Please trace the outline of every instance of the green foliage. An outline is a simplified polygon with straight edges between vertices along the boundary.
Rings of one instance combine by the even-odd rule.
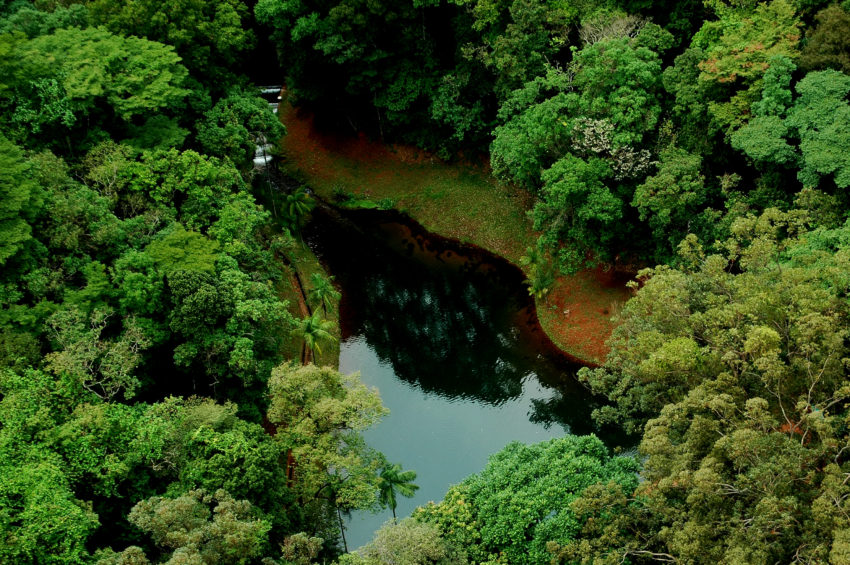
[[[412,482],[417,476],[416,472],[411,470],[403,471],[400,464],[387,464],[380,470],[379,491],[379,500],[381,504],[392,509],[394,519],[397,504],[396,499],[396,492],[408,498],[412,497],[420,487]]]
[[[156,206],[169,208],[176,211],[178,219],[189,229],[200,231],[213,226],[220,212],[234,196],[245,189],[244,181],[236,168],[230,163],[192,151],[179,151],[172,149],[166,151],[144,152],[138,162],[124,164],[119,161],[116,166],[123,168],[121,176],[127,179],[127,192],[138,193]]]
[[[178,121],[163,115],[155,115],[146,119],[145,123],[140,126],[129,125],[128,130],[129,138],[124,142],[141,150],[180,148],[189,132],[178,125]]]
[[[28,166],[20,149],[0,134],[0,265],[2,265],[11,257],[31,238],[31,227],[29,222],[33,219],[34,213],[41,204],[39,187],[33,182],[28,173]]]
[[[603,369],[582,372],[580,377],[617,403],[598,416],[621,419],[634,429],[647,421],[640,448],[645,460],[642,483],[631,500],[600,486],[587,490],[572,509],[590,517],[580,540],[552,548],[559,560],[581,559],[595,563],[613,563],[643,555],[685,562],[773,563],[778,562],[841,562],[844,545],[844,481],[847,463],[842,455],[848,440],[845,422],[850,391],[847,379],[847,227],[801,231],[801,215],[768,210],[761,217],[743,216],[733,226],[734,238],[724,243],[725,253],[706,256],[692,235],[682,247],[683,269],[659,268],[643,273],[644,285],[624,311],[622,324],[615,334],[612,353]]]
[[[555,251],[561,270],[572,271],[586,264],[600,259],[599,255],[607,252],[607,244],[613,236],[611,228],[621,217],[623,204],[607,187],[603,181],[610,176],[610,170],[606,162],[597,158],[586,160],[568,154],[542,174],[544,186],[541,200],[536,204],[532,214],[535,229],[544,231],[540,241],[546,247]],[[587,256],[588,251],[596,256]]]
[[[209,273],[214,271],[219,247],[218,242],[211,240],[199,233],[185,230],[181,224],[173,224],[172,228],[163,230],[158,238],[151,242],[145,250],[146,254],[150,257],[158,270],[166,274],[170,274],[176,271],[196,271]]]
[[[12,563],[88,563],[89,555],[86,545],[88,537],[98,526],[98,518],[87,504],[76,496],[63,459],[42,446],[45,437],[61,418],[72,410],[74,405],[85,397],[85,393],[69,381],[57,380],[42,371],[30,370],[18,374],[5,370],[0,373],[0,457],[0,537],[0,561]]]
[[[420,132],[419,121],[427,118],[430,95],[436,88],[435,66],[438,38],[423,32],[424,7],[401,1],[375,2],[364,0],[342,0],[331,2],[308,1],[293,3],[276,0],[262,0],[256,3],[255,12],[258,21],[273,27],[276,39],[283,45],[283,64],[289,77],[291,91],[298,99],[331,103],[343,111],[354,106],[356,120],[362,119],[376,134],[383,134],[385,127],[410,138]],[[370,105],[369,112],[360,113],[364,102]]]
[[[365,445],[359,432],[375,423],[386,411],[377,392],[363,385],[356,374],[344,375],[329,367],[318,368],[314,364],[298,367],[288,364],[275,369],[269,382],[271,400],[267,418],[276,428],[275,440],[289,453],[286,474],[293,482],[293,488],[303,505],[313,505],[324,500],[344,509],[368,508],[376,504],[379,486],[379,469],[384,461]]]
[[[41,11],[28,3],[21,3],[17,5],[18,9],[0,21],[0,33],[8,33],[16,31],[22,32],[30,39],[35,37],[52,33],[58,29],[62,29],[74,27],[79,28],[87,27],[89,19],[88,8],[82,4],[72,4],[68,6],[57,6],[50,12]]]
[[[207,565],[230,564],[245,564],[260,555],[270,524],[257,517],[250,503],[245,500],[236,500],[224,490],[218,490],[212,496],[201,490],[192,490],[174,500],[156,496],[135,504],[129,515],[129,521],[149,535],[157,545],[173,551],[170,562],[202,563]]]
[[[796,130],[799,137],[802,166],[798,174],[799,181],[808,186],[816,186],[822,176],[833,174],[836,185],[842,189],[850,186],[850,151],[849,141],[845,133],[850,126],[850,104],[847,100],[847,95],[850,90],[850,77],[836,71],[828,70],[809,74],[797,84],[796,89],[799,97],[788,116],[788,125]]]
[[[308,194],[304,187],[299,187],[286,195],[283,204],[283,212],[285,221],[294,228],[300,226],[315,205],[315,201]]]
[[[327,315],[328,308],[333,306],[341,297],[341,293],[333,286],[334,276],[325,277],[320,273],[312,273],[310,279],[311,287],[308,293],[312,303],[321,305],[323,312]]]
[[[640,450],[645,463],[639,485],[635,460],[612,457],[597,439],[569,437],[535,446],[512,445],[414,520],[386,526],[350,563],[541,563],[548,562],[817,563],[849,561],[847,474],[849,228],[844,190],[850,185],[846,6],[810,1],[676,3],[495,0],[414,1],[258,0],[254,16],[275,31],[293,101],[312,104],[331,122],[379,137],[472,158],[489,144],[494,175],[533,192],[531,216],[541,240],[524,261],[531,293],[542,299],[555,277],[548,260],[568,270],[603,261],[667,259],[678,244],[676,264],[643,271],[602,368],[581,371],[581,379],[612,402],[594,416],[643,434]],[[414,476],[367,447],[359,432],[385,412],[375,392],[327,367],[281,365],[284,339],[304,339],[303,361],[333,335],[318,311],[296,322],[278,295],[288,281],[280,261],[288,243],[251,195],[241,173],[257,142],[276,140],[284,131],[267,104],[233,80],[254,40],[246,4],[237,1],[0,2],[0,513],[0,562],[19,563],[308,563],[319,558],[323,537],[334,539],[329,512],[394,504],[396,495],[412,494]],[[294,233],[314,204],[305,189],[287,194],[281,216]],[[315,275],[308,286],[310,302],[323,310],[340,298],[331,279]],[[392,208],[394,195],[379,201],[350,202],[352,206]],[[176,391],[221,399],[166,397]],[[694,233],[715,242],[703,249]]]
[[[847,73],[850,72],[850,13],[839,4],[833,4],[817,12],[815,17],[816,23],[815,27],[807,31],[800,58],[800,67],[806,71],[821,70],[829,68]]]
[[[786,0],[779,0],[767,3],[744,5],[740,9],[716,1],[713,6],[719,17],[719,21],[706,23],[694,38],[695,43],[705,50],[705,58],[700,66],[703,80],[733,83],[740,79],[745,81],[759,78],[767,69],[769,60],[778,54],[793,58],[800,35],[800,24],[794,12],[794,6]]]
[[[322,547],[323,539],[309,536],[302,531],[286,538],[281,546],[282,554],[282,558],[285,563],[293,565],[309,565],[318,555]]]
[[[690,223],[701,205],[706,199],[705,180],[701,172],[701,158],[673,145],[660,152],[657,172],[647,178],[635,191],[632,204],[640,213],[641,220],[647,220],[653,231],[654,238],[663,251],[674,248],[689,231]]]
[[[554,267],[552,263],[538,247],[527,247],[525,255],[521,257],[520,262],[526,269],[528,273],[528,278],[523,282],[528,285],[528,293],[538,299],[544,298],[551,289],[552,284],[555,282],[555,276]]]
[[[467,563],[464,552],[446,542],[441,536],[439,530],[434,526],[407,517],[399,522],[389,522],[376,531],[374,539],[356,552],[344,555],[339,561],[339,565],[459,565]]]
[[[741,124],[749,112],[749,106],[757,99],[760,85],[759,80],[769,67],[772,59],[777,56],[783,56],[794,61],[798,55],[798,46],[801,36],[801,25],[790,0],[776,0],[755,5],[729,6],[717,1],[712,5],[720,18],[716,21],[706,22],[692,40],[692,47],[701,49],[703,58],[699,64],[699,81],[716,84],[723,87],[722,92],[708,106],[713,118],[724,129],[733,128]]]
[[[589,44],[574,55],[573,64],[576,69],[573,86],[578,94],[575,115],[592,119],[605,119],[614,126],[610,141],[614,149],[627,145],[641,143],[646,133],[654,131],[661,109],[659,99],[661,64],[658,54],[667,43],[662,39],[648,40],[646,36],[653,30],[647,26],[634,38],[614,38]]]
[[[267,102],[258,96],[245,91],[233,91],[218,101],[212,109],[205,113],[204,119],[197,126],[197,139],[207,154],[222,157],[228,157],[237,165],[244,166],[253,158],[255,147],[266,143],[273,144],[285,134],[285,129],[276,115],[270,110]]]
[[[632,23],[619,24],[616,16],[584,31],[590,41],[580,51],[576,51],[569,72],[550,70],[514,92],[501,108],[500,115],[507,122],[495,129],[490,161],[495,175],[541,192],[532,214],[535,229],[543,232],[539,243],[552,252],[562,270],[571,271],[609,259],[619,234],[613,229],[623,216],[625,187],[614,189],[614,184],[644,175],[650,164],[650,152],[642,147],[654,137],[660,114],[661,63],[657,51],[669,45],[669,34],[649,25],[636,29]]]
[[[505,100],[511,92],[535,77],[543,74],[547,65],[569,41],[568,32],[569,26],[577,24],[580,13],[578,7],[568,2],[517,2],[493,0],[480,0],[460,3],[469,5],[473,16],[472,28],[481,33],[480,46],[472,53],[495,75],[494,88],[499,100]]]
[[[547,541],[565,543],[577,534],[582,524],[568,506],[584,489],[597,482],[614,481],[623,492],[631,492],[637,485],[637,462],[631,458],[611,457],[602,442],[593,436],[567,436],[534,445],[512,443],[491,458],[487,466],[480,474],[471,476],[458,486],[452,487],[444,500],[436,506],[432,503],[416,512],[415,518],[435,525],[447,541],[465,549],[474,562],[510,563],[514,564],[547,563],[551,557],[546,549]]]
[[[620,328],[615,333],[612,353],[603,369],[582,371],[580,376],[598,392],[606,393],[617,405],[599,411],[600,418],[617,418],[635,430],[645,417],[659,411],[664,404],[675,401],[703,380],[724,371],[754,377],[765,372],[783,371],[790,379],[807,365],[796,357],[802,355],[811,361],[812,347],[829,356],[819,345],[803,344],[814,336],[795,329],[799,323],[807,325],[816,318],[826,319],[838,315],[833,291],[824,290],[819,280],[823,275],[815,270],[775,265],[785,245],[777,236],[799,228],[799,219],[793,214],[785,215],[776,210],[769,210],[760,217],[740,218],[733,227],[736,237],[726,242],[729,256],[713,255],[705,257],[692,235],[683,248],[687,260],[697,260],[699,267],[682,271],[663,267],[642,272],[641,277],[645,282],[638,296],[626,305]],[[748,336],[774,324],[780,318],[785,328],[778,365],[769,367],[748,349]],[[744,271],[735,275],[725,269],[735,264]],[[664,299],[665,310],[654,308],[653,304]],[[825,334],[813,339],[818,344],[829,339]]]
[[[251,30],[245,28],[243,21],[247,16],[247,10],[244,4],[235,0],[215,1],[170,0],[166,3],[153,0],[145,0],[130,2],[115,2],[111,0],[90,0],[88,4],[91,20],[95,23],[104,25],[115,34],[142,37],[172,46],[181,57],[195,77],[213,86],[228,75],[228,71],[238,63],[243,52],[253,46],[254,36]]]
[[[778,56],[771,60],[771,66],[765,74],[764,81],[764,89],[761,100],[753,105],[753,118],[745,125],[733,133],[730,139],[732,146],[743,151],[754,160],[772,163],[783,164],[795,161],[794,149],[786,143],[785,138],[788,134],[788,127],[784,119],[791,104],[792,95],[790,87],[791,75],[795,69],[794,63],[786,57]]]
[[[4,511],[0,514],[0,532],[3,542],[0,546],[0,560],[10,563],[30,564],[83,564],[89,562],[89,554],[85,546],[88,536],[98,525],[97,517],[85,503],[76,499],[62,470],[62,461],[34,449],[25,457],[11,459],[4,456],[0,465],[0,503]]]
[[[337,340],[331,332],[335,329],[335,324],[331,321],[322,319],[318,310],[299,321],[297,327],[292,329],[291,334],[295,337],[302,339],[304,343],[304,348],[302,354],[302,363],[307,364],[310,360],[310,354],[321,353],[321,342],[325,341],[332,342]]]
[[[83,120],[85,116],[94,114],[99,104],[106,103],[118,118],[129,121],[138,116],[154,111],[179,107],[187,92],[182,86],[187,73],[173,47],[134,37],[124,37],[113,35],[102,29],[91,28],[83,29],[57,29],[53,34],[36,37],[20,47],[17,56],[25,58],[26,63],[17,100],[19,104],[13,117],[14,122],[37,133],[49,127],[70,125]],[[48,86],[45,80],[51,81],[51,98],[68,110],[58,113],[45,106],[49,99],[46,92],[39,98],[32,91]],[[41,99],[40,105],[32,105],[35,99]]]
[[[89,315],[78,309],[60,310],[48,320],[52,338],[55,342],[57,351],[48,354],[45,359],[46,368],[57,374],[75,379],[87,390],[109,402],[120,393],[126,398],[131,398],[140,383],[134,373],[141,361],[141,353],[150,343],[143,331],[132,317],[122,320],[123,331],[117,338],[109,339],[103,335],[114,312],[104,309],[96,309]]]
[[[178,366],[191,370],[200,367],[213,383],[224,377],[237,377],[247,384],[263,382],[267,379],[279,347],[281,330],[296,325],[286,310],[286,304],[278,299],[267,282],[254,282],[232,264],[226,264],[213,275],[197,271],[176,271],[168,277],[171,305],[170,328],[185,341],[174,349],[174,359]]]
[[[838,188],[850,187],[850,163],[847,156],[848,147],[845,132],[850,125],[850,105],[846,99],[850,88],[850,77],[834,70],[811,72],[799,81],[795,87],[798,97],[791,106],[788,85],[793,65],[780,59],[776,64],[780,66],[779,88],[769,89],[774,83],[770,74],[765,77],[766,86],[761,103],[753,107],[757,116],[731,137],[732,146],[742,150],[755,160],[770,163],[798,165],[797,177],[805,186],[816,187],[820,185],[824,176],[831,175]]]
[[[495,176],[515,182],[527,188],[536,188],[540,181],[540,172],[549,166],[565,151],[569,138],[569,124],[561,117],[569,108],[566,93],[569,87],[570,77],[566,73],[550,68],[545,75],[536,78],[514,92],[502,107],[501,111],[505,124],[496,128],[491,149],[491,165]]]

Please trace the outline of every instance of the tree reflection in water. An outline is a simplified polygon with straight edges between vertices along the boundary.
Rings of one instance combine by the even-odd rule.
[[[572,433],[594,432],[589,415],[597,401],[573,379],[579,366],[555,350],[536,324],[532,303],[526,294],[520,271],[477,251],[424,235],[419,229],[395,221],[388,213],[371,211],[347,212],[343,215],[319,208],[305,231],[306,239],[336,277],[343,292],[341,307],[342,337],[363,336],[382,361],[391,365],[397,377],[430,393],[453,399],[471,400],[499,405],[522,394],[524,379],[535,378],[552,392],[550,397],[533,400],[528,419],[545,426],[559,424]]]

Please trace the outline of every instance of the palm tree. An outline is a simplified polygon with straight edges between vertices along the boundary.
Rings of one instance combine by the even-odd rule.
[[[528,247],[525,255],[520,258],[520,264],[528,269],[528,278],[523,282],[528,285],[528,291],[530,295],[538,299],[542,299],[550,290],[552,285],[555,281],[555,275],[553,267],[539,247]]]
[[[302,364],[306,365],[310,362],[309,355],[312,352],[321,354],[320,341],[326,341],[333,342],[337,340],[330,332],[334,329],[335,325],[333,322],[322,319],[319,312],[315,311],[312,315],[306,317],[299,321],[298,327],[292,330],[292,335],[299,337],[304,340],[304,346],[302,350]]]
[[[396,518],[396,492],[407,498],[414,496],[415,492],[420,487],[412,482],[417,476],[416,472],[411,470],[403,471],[400,464],[393,464],[384,467],[381,471],[379,484],[380,494],[380,501],[383,505],[391,508],[395,522]]]
[[[332,284],[334,277],[332,276],[325,278],[319,273],[314,273],[310,276],[313,287],[309,292],[310,299],[317,303],[321,304],[323,312],[327,315],[327,307],[331,305],[335,300],[339,300],[341,295]]]
[[[299,187],[291,193],[286,195],[284,203],[284,213],[292,226],[298,226],[302,219],[311,211],[315,204],[303,187]]]

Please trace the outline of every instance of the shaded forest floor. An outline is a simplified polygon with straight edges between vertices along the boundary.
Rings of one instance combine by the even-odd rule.
[[[497,183],[484,167],[464,164],[448,164],[415,148],[384,145],[365,138],[318,132],[311,115],[282,102],[279,116],[288,129],[281,143],[284,170],[305,181],[320,197],[329,200],[344,198],[350,206],[395,208],[406,213],[431,232],[478,246],[503,257],[517,265],[526,248],[534,244],[536,237],[526,213],[534,203],[532,196],[517,188]],[[628,278],[597,270],[559,277],[548,296],[537,302],[537,312],[541,325],[553,341],[567,353],[585,362],[601,363],[607,353],[606,341],[614,327],[611,317],[616,314],[630,295],[624,284]]]

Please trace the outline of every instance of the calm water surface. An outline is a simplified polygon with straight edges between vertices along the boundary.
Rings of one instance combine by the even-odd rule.
[[[365,384],[377,387],[391,414],[363,435],[371,446],[383,452],[389,461],[417,471],[419,490],[413,499],[399,497],[397,512],[399,519],[430,500],[440,501],[450,485],[483,468],[488,457],[512,441],[536,442],[570,433],[595,433],[588,415],[597,402],[572,378],[579,367],[557,351],[537,326],[533,308],[522,284],[522,275],[515,269],[483,253],[428,236],[418,228],[394,221],[391,214],[368,211],[340,214],[318,209],[304,233],[307,240],[335,277],[343,293],[340,309],[342,334],[340,368],[344,373],[359,371]],[[349,519],[346,535],[350,550],[366,543],[391,514],[388,510],[380,513],[356,512]],[[620,438],[604,438],[613,444]]]

